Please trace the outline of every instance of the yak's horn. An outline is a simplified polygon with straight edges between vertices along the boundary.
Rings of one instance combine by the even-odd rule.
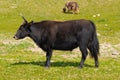
[[[19,15],[23,18],[24,22],[28,23],[27,22],[27,21],[23,15],[21,14]]]

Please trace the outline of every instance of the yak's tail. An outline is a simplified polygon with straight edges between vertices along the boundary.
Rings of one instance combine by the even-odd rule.
[[[89,44],[90,44],[89,48],[90,50],[91,56],[94,57],[100,54],[99,51],[99,42],[97,36],[96,28],[95,24],[91,21],[90,22],[92,25],[94,29],[92,36],[92,39]]]

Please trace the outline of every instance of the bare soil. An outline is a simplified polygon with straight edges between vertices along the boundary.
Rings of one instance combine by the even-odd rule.
[[[108,43],[102,43],[104,44],[100,44],[100,57],[110,57],[115,58],[120,57],[120,44],[113,45]],[[34,47],[31,47],[27,49],[33,52],[45,53],[43,52],[45,51],[43,51],[38,47],[34,45]],[[79,48],[77,48],[73,50],[72,53],[74,52],[75,53],[79,53],[79,51],[80,53]],[[70,58],[71,57],[75,57],[79,55],[80,54],[75,55],[73,54],[68,54]],[[64,55],[61,54],[61,56],[67,57],[67,53],[66,55],[62,54]],[[57,51],[53,52],[56,53],[57,53]]]

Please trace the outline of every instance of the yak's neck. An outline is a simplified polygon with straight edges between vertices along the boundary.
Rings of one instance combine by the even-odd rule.
[[[39,47],[40,45],[40,41],[39,40],[35,35],[31,34],[29,36]]]

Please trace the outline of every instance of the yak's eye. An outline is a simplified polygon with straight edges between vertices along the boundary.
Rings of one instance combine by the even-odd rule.
[[[25,29],[22,25],[19,30],[24,31],[25,31]]]

